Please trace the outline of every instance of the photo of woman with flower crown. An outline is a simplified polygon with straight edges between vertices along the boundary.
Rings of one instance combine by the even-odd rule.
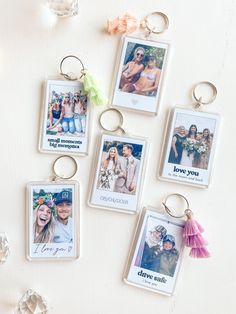
[[[62,188],[64,189],[51,189],[50,191],[46,191],[43,189],[33,191],[33,200],[34,222],[33,226],[34,238],[34,243],[58,243],[60,242],[67,243],[73,242],[72,227],[72,196],[71,189]]]
[[[78,258],[79,229],[78,225],[79,205],[79,184],[75,181],[70,181],[70,184],[62,182],[58,183],[52,182],[32,182],[27,185],[28,213],[28,253],[27,257],[30,259],[37,259],[48,258],[52,259],[67,258]]]

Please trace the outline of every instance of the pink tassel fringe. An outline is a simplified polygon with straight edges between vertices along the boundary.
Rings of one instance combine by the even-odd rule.
[[[210,254],[208,250],[204,247],[200,248],[192,248],[189,255],[194,258],[206,258],[210,257]]]
[[[186,237],[184,237],[184,241],[186,246],[192,248],[201,248],[206,246],[207,244],[208,246],[208,242],[203,238],[201,234],[197,234],[197,235]]]
[[[183,233],[184,238],[185,237],[192,236],[203,232],[204,230],[202,226],[195,220],[191,218],[186,221]]]
[[[190,254],[188,254],[192,257],[197,258],[203,258],[210,257],[210,253],[209,252],[206,248],[207,242],[202,236],[201,234],[204,230],[202,226],[194,219],[191,211],[190,210],[187,214],[187,220],[184,227],[183,234],[184,242],[186,246],[191,248]]]

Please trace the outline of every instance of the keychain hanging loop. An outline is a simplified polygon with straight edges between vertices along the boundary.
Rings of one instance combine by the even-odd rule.
[[[217,90],[216,86],[212,83],[208,81],[202,81],[195,85],[192,92],[192,97],[193,95],[194,100],[196,100],[195,108],[198,108],[202,105],[207,105],[212,103],[216,98],[217,94]],[[203,97],[201,96],[197,96],[197,88],[202,85],[207,85],[211,88],[212,92],[212,94],[211,98],[207,101],[203,101]]]
[[[104,129],[105,131],[114,132],[115,132],[119,130],[124,134],[125,134],[125,130],[122,128],[124,119],[123,116],[123,114],[118,109],[114,108],[108,108],[101,113],[99,117],[99,124],[103,130]],[[102,118],[107,112],[111,112],[115,113],[118,117],[119,119],[119,123],[113,128],[109,128],[105,126],[103,120],[102,122]]]
[[[143,27],[144,27],[148,30],[149,36],[151,33],[156,34],[160,34],[164,32],[164,31],[168,29],[169,25],[169,21],[168,16],[161,12],[153,12],[149,14],[148,14],[143,21]],[[164,25],[162,29],[157,31],[155,26],[151,26],[150,21],[150,17],[154,15],[157,15],[163,18],[164,22]]]
[[[66,155],[62,155],[57,158],[56,159],[53,163],[52,169],[53,167],[53,172],[55,176],[54,180],[58,179],[56,178],[62,179],[66,179],[64,180],[70,179],[75,176],[75,173],[76,175],[78,169],[78,165],[76,159],[74,157]],[[71,175],[65,176],[60,175],[56,169],[57,164],[59,160],[63,160],[61,159],[69,159],[73,162],[74,166],[74,171]]]
[[[85,68],[83,63],[80,58],[76,57],[78,56],[71,55],[67,55],[67,56],[63,58],[60,64],[60,74],[66,79],[71,81],[75,81],[81,79],[85,74]],[[75,75],[73,76],[71,76],[75,73],[64,73],[63,70],[63,64],[66,59],[70,59],[68,58],[73,58],[77,60],[80,64],[82,68],[80,72],[82,74],[79,77]]]
[[[191,211],[189,208],[189,203],[186,197],[181,194],[177,193],[172,193],[174,194],[170,194],[167,196],[162,204],[164,205],[165,210],[171,217],[178,218],[182,218],[186,216],[190,215]],[[187,208],[185,209],[183,214],[181,215],[177,215],[173,214],[171,210],[167,205],[167,200],[171,197],[173,196],[176,196],[183,199],[186,203]]]

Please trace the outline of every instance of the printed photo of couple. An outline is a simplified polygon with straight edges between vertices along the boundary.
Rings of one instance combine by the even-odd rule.
[[[214,135],[215,127],[215,120],[198,116],[193,116],[181,113],[177,114],[174,129],[172,135],[171,148],[170,146],[168,161],[169,163],[178,164],[184,166],[197,168],[204,169],[208,169],[209,162]]]
[[[143,146],[138,144],[130,143],[126,143],[115,141],[105,141],[103,145],[103,149],[101,161],[100,169],[98,177],[97,188],[108,191],[135,195],[138,182],[140,167],[140,162],[142,154],[142,150]]]
[[[33,243],[73,243],[73,225],[72,208],[73,204],[72,199],[72,188],[56,190],[55,192],[52,187],[51,192],[47,192],[43,189],[37,190],[33,189],[33,216],[32,220],[33,228]]]
[[[137,256],[134,265],[139,267],[159,273],[168,276],[173,277],[174,275],[177,264],[179,257],[179,252],[176,246],[176,241],[174,236],[168,232],[168,231],[164,226],[160,224],[155,226],[148,230],[144,229],[144,232],[139,247]]]
[[[69,91],[63,92],[55,91],[52,86],[51,90],[48,96],[49,97],[47,111],[48,109],[47,121],[47,125],[46,134],[49,135],[75,136],[84,137],[86,130],[87,106],[87,97],[81,90],[77,90],[74,92]]]
[[[150,46],[138,43],[132,42],[128,42],[122,67],[121,74],[119,81],[119,90],[126,93],[130,93],[140,95],[151,97],[155,97],[157,94],[159,83],[161,78],[162,70],[166,49],[157,47]]]

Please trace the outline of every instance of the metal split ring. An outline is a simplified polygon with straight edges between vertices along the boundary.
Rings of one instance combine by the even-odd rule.
[[[62,75],[65,79],[69,80],[74,81],[81,79],[85,74],[85,70],[86,70],[83,63],[79,57],[73,55],[69,55],[65,57],[64,57],[61,62],[60,65],[60,75]],[[63,64],[66,59],[70,59],[68,58],[73,58],[79,61],[80,64],[82,68],[80,72],[82,74],[79,76],[77,76],[73,73],[64,73],[63,68]]]
[[[55,179],[59,178],[62,179],[72,179],[70,178],[74,177],[78,170],[78,165],[76,159],[74,157],[66,155],[62,155],[57,158],[56,159],[53,164],[52,169],[53,167],[53,172],[55,176]],[[69,159],[73,161],[74,166],[74,170],[72,174],[67,176],[63,176],[59,174],[56,168],[58,161],[62,159]]]
[[[164,207],[166,212],[171,216],[175,218],[182,218],[184,217],[190,213],[191,213],[191,211],[189,207],[189,203],[186,197],[182,195],[177,193],[172,193],[174,194],[169,194],[165,199],[163,203],[162,203]],[[186,203],[186,208],[184,209],[183,214],[179,215],[175,215],[172,210],[168,207],[167,202],[167,200],[171,197],[173,196],[176,196],[183,199]]]
[[[143,21],[144,25],[144,27],[148,30],[149,34],[153,33],[154,34],[160,34],[164,32],[164,31],[168,29],[169,25],[169,21],[168,16],[161,12],[153,12],[149,14],[148,14]],[[162,17],[164,21],[164,25],[162,29],[160,30],[155,30],[157,29],[156,26],[151,26],[150,21],[150,17],[154,15],[157,15]]]
[[[108,108],[101,113],[99,117],[99,124],[103,130],[104,129],[105,131],[114,132],[115,132],[119,130],[124,134],[125,134],[125,131],[122,126],[123,126],[123,120],[124,122],[123,114],[118,109],[112,108]],[[119,123],[113,128],[109,128],[105,126],[105,122],[103,120],[104,117],[107,112],[112,112],[116,114],[117,115],[119,119]]]
[[[195,107],[198,108],[202,105],[207,105],[212,103],[216,98],[217,94],[217,90],[216,86],[212,83],[208,81],[202,81],[195,85],[193,89],[192,94],[193,97],[196,102]],[[212,96],[210,97],[208,101],[206,100],[203,101],[203,97],[197,95],[197,88],[202,85],[207,85],[211,88],[212,92]]]

